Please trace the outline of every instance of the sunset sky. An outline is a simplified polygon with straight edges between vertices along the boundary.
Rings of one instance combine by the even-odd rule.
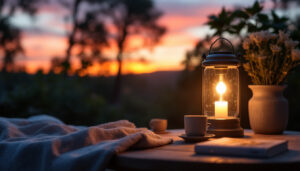
[[[231,8],[234,6],[248,6],[253,4],[254,0],[228,0],[224,1],[216,0],[155,0],[155,4],[158,9],[162,10],[164,14],[159,21],[160,24],[166,26],[167,32],[163,37],[159,44],[152,49],[141,49],[126,55],[131,57],[126,62],[124,68],[124,73],[144,73],[165,70],[178,70],[182,69],[181,63],[187,50],[192,49],[196,41],[202,38],[207,34],[211,34],[213,31],[203,24],[207,21],[207,15],[219,13],[222,7]],[[49,69],[51,58],[55,56],[64,56],[67,45],[67,36],[70,25],[66,24],[63,16],[68,15],[68,11],[58,5],[54,1],[50,4],[40,8],[34,19],[21,13],[17,13],[12,20],[13,24],[23,29],[22,43],[25,50],[25,56],[17,59],[18,63],[26,66],[28,72],[33,73],[40,68],[46,71]],[[108,65],[100,67],[96,65],[90,69],[89,74],[96,75],[105,70],[111,75],[115,73],[117,68],[115,62]],[[104,53],[108,56],[114,57],[114,50],[108,50]],[[142,55],[148,62],[141,63],[137,61]],[[266,1],[265,6],[271,5],[269,1]],[[79,62],[73,60],[74,65]],[[134,43],[140,43],[137,39]]]

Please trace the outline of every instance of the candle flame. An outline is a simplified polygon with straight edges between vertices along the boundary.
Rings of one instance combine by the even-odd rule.
[[[217,92],[221,95],[223,95],[224,94],[226,90],[226,86],[224,82],[221,81],[217,84],[216,88]]]
[[[223,95],[224,94],[226,90],[226,86],[224,82],[223,81],[223,75],[220,75],[220,79],[219,82],[216,87],[217,92],[220,94],[220,101],[222,101]]]
[[[223,81],[223,74],[220,74],[219,77],[219,81],[216,87],[216,90],[219,95],[220,95],[220,99],[219,101],[215,101],[215,116],[219,118],[227,118],[228,116],[228,103],[227,101],[223,101],[223,95],[226,91],[227,88],[224,82]]]

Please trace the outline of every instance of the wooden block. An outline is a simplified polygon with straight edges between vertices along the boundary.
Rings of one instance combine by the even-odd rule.
[[[209,118],[208,121],[210,124],[210,125],[208,129],[208,133],[215,134],[217,138],[218,137],[243,137],[244,135],[243,130],[240,126],[240,120],[237,118],[220,119],[216,118]]]

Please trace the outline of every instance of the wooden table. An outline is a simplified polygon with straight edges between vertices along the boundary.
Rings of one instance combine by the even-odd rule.
[[[189,170],[199,170],[203,171],[205,170],[209,171],[216,170],[222,171],[227,170],[240,170],[238,171],[250,170],[255,171],[265,169],[265,171],[274,170],[280,170],[287,169],[288,171],[295,170],[300,171],[300,132],[287,131],[282,135],[263,135],[255,134],[249,130],[245,130],[245,138],[253,138],[257,139],[261,138],[266,139],[283,139],[288,140],[288,145],[289,151],[283,154],[270,158],[264,159],[240,157],[219,156],[205,155],[199,155],[194,153],[194,144],[186,144],[178,135],[182,134],[184,130],[169,130],[167,134],[160,134],[163,136],[173,138],[174,142],[173,144],[151,149],[135,151],[129,151],[116,156],[111,164],[112,167],[118,170],[164,170],[169,171],[182,170],[186,171]]]

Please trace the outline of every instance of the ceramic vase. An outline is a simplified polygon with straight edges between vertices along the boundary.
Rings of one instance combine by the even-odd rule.
[[[250,124],[251,128],[255,133],[262,134],[282,134],[286,128],[288,121],[288,103],[287,99],[283,96],[283,92],[286,86],[271,85],[249,85],[249,87],[252,91],[253,95],[248,104],[249,116]]]

